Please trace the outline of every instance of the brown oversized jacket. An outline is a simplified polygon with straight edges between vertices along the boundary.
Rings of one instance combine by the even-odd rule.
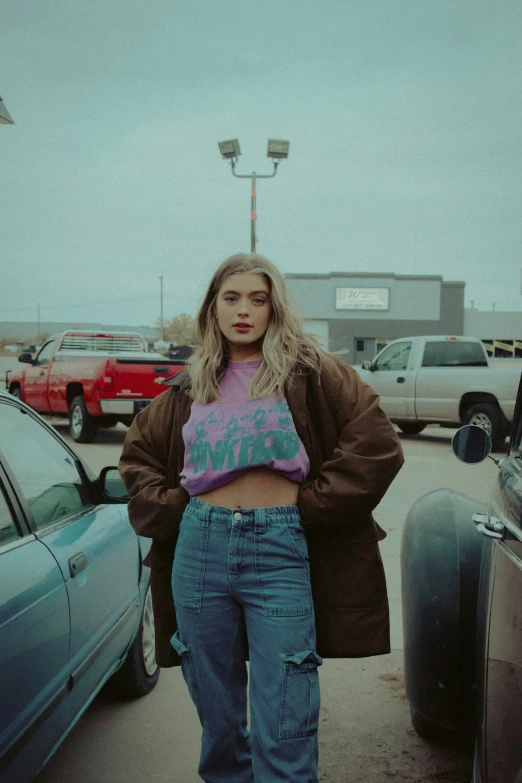
[[[296,429],[310,460],[309,475],[299,488],[298,505],[309,548],[311,581],[317,628],[317,652],[324,657],[361,657],[389,653],[389,613],[385,577],[377,542],[386,536],[371,514],[404,462],[400,442],[374,391],[362,381],[352,368],[330,357],[319,374],[306,368],[296,370],[285,391]],[[170,379],[171,388],[154,399],[135,419],[126,437],[119,468],[131,498],[128,509],[131,523],[137,533],[153,539],[150,552],[143,562],[151,568],[151,585],[156,631],[156,661],[161,668],[179,665],[181,660],[169,642],[177,627],[171,587],[171,573],[179,526],[189,496],[178,481],[185,457],[181,429],[189,418],[191,403],[188,373],[183,372]]]

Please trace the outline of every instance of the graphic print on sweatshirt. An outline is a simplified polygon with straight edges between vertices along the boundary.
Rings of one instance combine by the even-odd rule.
[[[190,494],[200,493],[224,484],[251,467],[266,466],[282,472],[294,481],[301,482],[308,472],[308,459],[298,435],[286,400],[273,397],[267,397],[235,402],[215,403],[207,405],[193,403],[189,420],[182,430],[185,443],[185,462],[181,482]]]

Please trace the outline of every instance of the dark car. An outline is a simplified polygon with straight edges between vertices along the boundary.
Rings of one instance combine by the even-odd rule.
[[[430,493],[419,499],[409,512],[403,534],[401,563],[405,649],[406,690],[410,704],[413,726],[422,737],[441,740],[457,735],[470,735],[475,745],[473,783],[522,783],[522,383],[519,388],[508,455],[504,460],[492,459],[492,489],[489,504],[481,503],[463,494],[445,489]],[[454,454],[467,463],[479,462],[488,457],[491,444],[488,433],[475,425],[459,429],[453,440]]]
[[[59,435],[25,404],[9,394],[0,392],[0,783],[27,783],[35,777],[104,684],[116,695],[141,696],[153,689],[159,675],[154,652],[154,628],[149,583],[150,572],[141,562],[151,543],[136,536],[128,521],[125,489],[116,468],[105,468],[97,478]]]

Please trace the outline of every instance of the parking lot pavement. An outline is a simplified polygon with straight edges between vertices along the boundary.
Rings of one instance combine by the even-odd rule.
[[[326,783],[383,783],[467,783],[471,778],[471,750],[456,747],[444,748],[419,739],[411,727],[403,680],[399,558],[402,526],[408,509],[417,498],[429,491],[443,487],[454,488],[480,500],[486,500],[496,469],[490,459],[480,465],[468,466],[455,460],[449,446],[453,431],[432,427],[415,437],[402,437],[407,462],[376,512],[376,518],[389,535],[381,545],[390,595],[392,631],[392,654],[373,658],[326,660],[321,668],[322,703],[320,729],[320,780]],[[79,722],[67,740],[38,779],[37,783],[142,783],[196,783],[200,732],[196,711],[189,698],[179,669],[162,670],[158,685],[152,693],[139,701],[114,703],[101,694]],[[75,446],[95,471],[117,462],[126,430],[119,425],[115,429],[102,432],[97,443]],[[65,423],[57,427],[64,435]]]

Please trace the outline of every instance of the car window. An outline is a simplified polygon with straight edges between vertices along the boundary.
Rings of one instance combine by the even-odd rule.
[[[0,547],[19,538],[19,534],[10,508],[1,488],[0,489]]]
[[[426,343],[422,364],[423,367],[464,366],[487,366],[487,361],[483,349],[479,343],[455,341],[448,340],[439,342],[431,341]]]
[[[409,358],[411,350],[411,342],[403,342],[393,345],[392,345],[385,349],[376,361],[375,369],[380,370],[406,370],[408,365]]]
[[[29,415],[21,412],[19,408],[6,404],[0,404],[0,430],[2,435],[0,446],[0,460],[3,454],[17,481],[33,514],[36,525],[38,529],[74,514],[78,514],[84,509],[92,506],[92,501],[83,487],[72,456],[53,436],[49,431]]]
[[[52,340],[44,345],[38,354],[36,358],[36,365],[41,366],[47,366],[52,355],[54,346],[55,340]]]

